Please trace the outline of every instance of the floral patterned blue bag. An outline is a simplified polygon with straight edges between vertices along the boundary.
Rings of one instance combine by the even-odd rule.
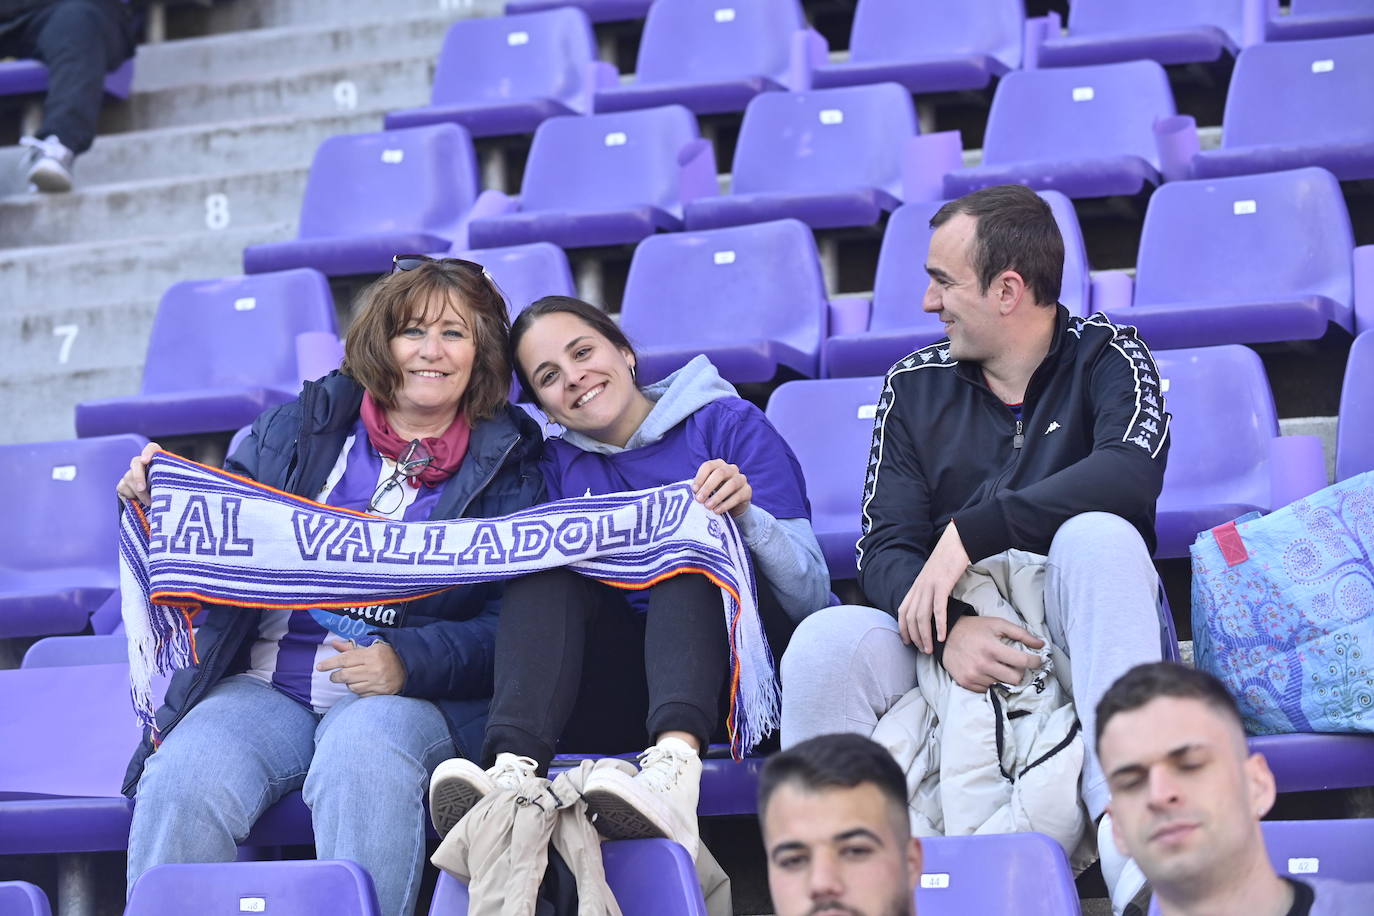
[[[1374,471],[1353,477],[1262,517],[1255,513],[1200,534],[1191,548],[1193,637],[1196,665],[1220,678],[1238,700],[1247,731],[1256,734],[1307,732],[1374,732],[1374,549]]]

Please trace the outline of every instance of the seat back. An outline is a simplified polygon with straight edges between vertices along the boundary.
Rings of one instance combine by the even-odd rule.
[[[647,238],[637,248],[630,266],[622,304],[621,327],[637,347],[686,347],[758,339],[778,341],[803,354],[816,354],[824,334],[825,291],[813,235],[806,225],[793,219],[699,232],[666,234]]]
[[[1228,92],[1223,122],[1222,148],[1270,145],[1313,145],[1325,143],[1374,143],[1374,116],[1351,116],[1355,112],[1374,113],[1374,34],[1255,45],[1239,54]]]
[[[114,506],[114,486],[148,441],[140,435],[123,435],[73,440],[0,446],[0,471],[12,486],[7,513],[12,522],[0,530],[0,568],[27,571],[81,567],[115,569],[119,518]]]
[[[1182,303],[1261,303],[1323,296],[1349,309],[1353,303],[1352,226],[1338,181],[1324,169],[1308,168],[1277,173],[1169,183],[1161,187],[1149,200],[1137,261],[1134,300],[1136,307]]]
[[[1174,100],[1164,68],[1151,59],[1083,67],[1015,71],[1004,76],[997,88],[989,114],[984,143],[984,164],[997,165],[1034,160],[1062,161],[1071,158],[1132,155],[1160,167],[1153,126],[1157,119],[1175,115]]]
[[[894,83],[881,84],[791,93],[763,93],[752,99],[745,110],[734,161],[732,190],[736,193],[771,191],[817,192],[879,187],[896,197],[901,197],[903,144],[918,133],[916,114],[909,91]]]
[[[922,876],[916,893],[917,911],[924,916],[953,916],[959,914],[1016,912],[1022,916],[1078,916],[1080,908],[1071,868],[1060,846],[1042,833],[1011,834],[922,838],[924,861]]]
[[[561,248],[548,242],[538,242],[524,245],[450,252],[448,256],[465,259],[483,265],[507,300],[509,316],[512,320],[537,299],[550,295],[575,296],[576,291],[567,256]]]
[[[1234,505],[1234,517],[1252,509],[1270,509],[1269,451],[1271,440],[1279,434],[1277,416],[1268,380],[1260,357],[1248,347],[1226,346],[1164,351],[1154,354],[1170,420],[1170,448],[1162,492],[1157,503],[1160,512],[1210,505]]]
[[[299,860],[289,861],[209,863],[160,865],[148,870],[134,883],[124,916],[149,916],[196,911],[212,915],[261,911],[278,916],[304,916],[326,912],[336,916],[375,916],[379,911],[372,879],[362,867],[347,860]]]
[[[1261,826],[1267,851],[1277,873],[1299,879],[1306,877],[1326,878],[1355,883],[1374,883],[1374,860],[1368,853],[1374,846],[1374,818],[1351,818],[1346,819],[1306,821],[1262,821]]]
[[[471,103],[494,103],[538,99],[554,99],[574,108],[585,108],[583,101],[590,89],[590,66],[596,58],[596,42],[586,13],[574,6],[522,15],[462,19],[449,28],[437,61],[431,101],[435,106]]]
[[[693,862],[684,848],[678,844],[664,839],[644,839],[602,843],[601,850],[607,883],[624,916],[706,916],[706,910]],[[428,916],[462,916],[468,912],[469,899],[467,886],[446,872],[440,872]]]
[[[1242,44],[1247,4],[1254,0],[1075,0],[1069,9],[1068,33],[1073,36],[1116,33],[1145,34],[1209,25],[1222,28],[1236,45]]]
[[[1370,398],[1374,389],[1374,331],[1366,331],[1357,337],[1350,350],[1343,384],[1339,411],[1336,456],[1336,480],[1343,480],[1360,473],[1374,470],[1374,401]]]
[[[636,65],[636,81],[641,84],[698,83],[762,76],[784,83],[789,69],[793,34],[807,26],[798,0],[724,0],[708,3],[697,0],[655,0],[646,18]]]
[[[314,269],[304,268],[287,271],[176,283],[162,297],[150,336],[142,387],[143,394],[169,393],[200,388],[233,387],[262,387],[297,392],[301,380],[296,357],[296,335],[314,331],[337,333],[333,300],[326,277]]]
[[[866,63],[987,54],[999,60],[1010,69],[1020,68],[1025,14],[1023,0],[860,0],[855,10],[850,42],[851,60]]]
[[[768,400],[766,415],[794,452],[802,468],[812,511],[811,521],[834,576],[844,578],[855,575],[855,545],[860,533],[860,515],[865,476],[872,444],[875,412],[883,384],[882,376],[839,379],[789,381],[779,386]]]
[[[25,881],[2,881],[0,885],[0,912],[8,916],[52,916],[48,900],[43,891],[37,886]]]
[[[655,206],[681,217],[681,182],[678,158],[684,147],[699,136],[696,120],[688,109],[675,105],[636,111],[549,118],[536,129],[522,184],[521,209],[528,211],[602,211],[628,207]]]
[[[303,199],[298,237],[321,238],[355,236],[394,230],[422,231],[444,237],[453,237],[463,216],[471,207],[480,190],[476,158],[468,131],[452,123],[374,133],[339,135],[323,140],[314,156]]]
[[[921,304],[929,280],[924,268],[932,231],[928,222],[944,202],[907,203],[893,212],[887,225],[877,266],[870,331],[889,331],[928,326],[935,328],[940,323],[936,317],[922,311]],[[1059,301],[1075,316],[1087,315],[1090,299],[1090,273],[1081,227],[1071,201],[1060,192],[1049,190],[1037,192],[1050,205],[1064,241],[1065,256]]]

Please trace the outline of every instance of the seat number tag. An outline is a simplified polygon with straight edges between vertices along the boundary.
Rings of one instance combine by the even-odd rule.
[[[874,419],[876,416],[877,408],[877,404],[865,404],[859,406],[857,410],[857,419]]]
[[[604,142],[607,147],[622,146],[627,143],[627,135],[623,132],[617,131],[606,134]]]
[[[1326,73],[1334,71],[1334,59],[1323,59],[1314,61],[1311,66],[1312,73]]]
[[[719,8],[714,11],[714,18],[717,23],[726,23],[735,21],[736,15],[735,9],[731,8]]]
[[[529,44],[529,33],[525,31],[514,31],[507,34],[507,40],[508,46],[520,46]]]
[[[736,259],[736,252],[732,250],[723,250],[714,252],[713,257],[713,261],[715,265],[727,265],[735,263]]]
[[[241,297],[234,300],[234,309],[237,311],[250,311],[256,308],[256,297]]]
[[[52,468],[51,474],[52,480],[65,481],[74,481],[77,475],[77,467],[74,465],[57,465]]]
[[[1289,874],[1315,874],[1319,873],[1320,860],[1316,857],[1290,857],[1287,862]]]
[[[388,164],[399,164],[403,162],[405,153],[404,149],[387,149],[382,151],[381,161]]]
[[[1090,101],[1094,99],[1095,93],[1093,87],[1075,87],[1072,91],[1072,98],[1074,102]]]
[[[838,109],[824,109],[819,112],[819,119],[821,124],[826,125],[835,125],[842,124],[844,120],[844,115],[842,110]]]
[[[246,896],[239,899],[239,911],[245,913],[261,913],[266,912],[267,907],[265,898],[261,897]]]
[[[949,887],[950,882],[948,873],[926,873],[921,876],[920,887],[924,889],[945,889]]]
[[[1234,215],[1251,215],[1256,213],[1257,207],[1256,201],[1252,199],[1250,200],[1238,200],[1233,203],[1233,211]]]

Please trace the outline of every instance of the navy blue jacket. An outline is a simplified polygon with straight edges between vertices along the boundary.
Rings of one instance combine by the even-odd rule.
[[[401,627],[380,631],[404,664],[407,676],[400,694],[435,701],[445,715],[458,752],[471,758],[479,750],[493,688],[495,635],[501,583],[480,583],[454,588],[407,605]],[[251,433],[226,463],[226,469],[288,492],[313,498],[320,492],[358,418],[364,389],[350,377],[337,371],[316,382],[307,382],[299,399],[264,412],[255,422]],[[430,518],[490,517],[508,514],[544,501],[544,486],[539,464],[543,444],[537,425],[520,409],[508,406],[504,412],[473,427],[466,456],[457,473],[445,484]],[[224,676],[246,670],[260,615],[228,607],[207,607],[196,641],[199,665],[175,673],[156,717],[162,737]],[[123,792],[132,797],[152,743],[147,734],[129,764]]]

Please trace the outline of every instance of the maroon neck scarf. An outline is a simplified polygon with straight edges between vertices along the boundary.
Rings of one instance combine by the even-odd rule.
[[[461,411],[441,436],[421,439],[421,444],[434,459],[415,477],[407,478],[412,486],[417,487],[422,483],[431,487],[439,486],[456,472],[468,450],[471,428]],[[383,456],[395,461],[409,445],[410,440],[401,438],[391,427],[382,408],[375,401],[369,393],[365,391],[361,408],[361,415],[371,443]]]

